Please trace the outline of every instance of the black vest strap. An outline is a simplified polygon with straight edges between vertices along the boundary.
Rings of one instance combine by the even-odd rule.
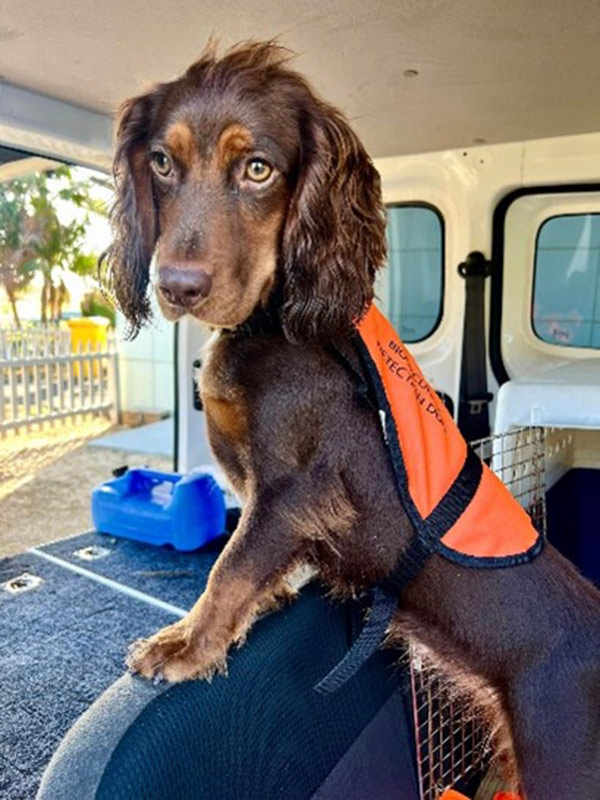
[[[399,596],[404,587],[418,575],[432,551],[422,537],[414,535],[405,551],[401,555],[395,567],[388,577],[373,589],[373,605],[368,619],[355,642],[344,658],[313,688],[321,694],[332,694],[353,676],[378,648],[385,636],[397,608]]]
[[[373,590],[373,603],[370,615],[363,629],[347,654],[314,688],[321,694],[330,694],[338,689],[357,672],[364,663],[377,649],[384,638],[397,607],[399,596],[407,584],[417,577],[430,555],[437,551],[440,537],[451,528],[471,501],[479,485],[482,474],[482,463],[473,450],[468,447],[464,465],[456,479],[446,494],[426,519],[422,520],[390,574]],[[377,411],[381,404],[377,402],[377,386],[372,386],[359,369],[341,350],[335,348],[334,353],[356,381],[359,392]],[[404,469],[403,464],[395,463],[396,472]],[[368,375],[373,382],[377,378],[367,371]],[[402,457],[398,448],[400,462]]]
[[[482,462],[473,449],[467,445],[467,452],[464,464],[453,484],[438,504],[424,521],[425,533],[428,540],[435,544],[454,525],[470,503],[477,491],[482,478],[483,468]]]
[[[373,603],[369,616],[358,637],[344,657],[321,681],[314,686],[314,690],[321,694],[326,695],[335,692],[351,678],[375,652],[379,647],[387,631],[389,624],[398,605],[398,598],[396,593],[384,590],[376,586],[373,590]]]
[[[402,553],[392,571],[380,584],[384,590],[393,592],[397,598],[411,580],[416,578],[424,566],[427,560],[433,551],[429,543],[421,536],[414,534],[407,547]]]

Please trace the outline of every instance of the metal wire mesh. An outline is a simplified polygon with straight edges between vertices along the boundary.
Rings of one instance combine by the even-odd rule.
[[[529,514],[536,528],[545,535],[546,527],[545,489],[546,485],[545,454],[545,429],[537,427],[528,427],[474,441],[471,445],[479,457],[489,465]]]
[[[470,779],[485,772],[492,755],[488,732],[473,715],[465,701],[453,696],[451,689],[434,669],[417,645],[409,646],[410,669],[419,784],[421,800],[439,800],[445,790],[451,788],[464,788]],[[540,428],[523,428],[509,433],[493,436],[471,443],[478,455],[492,468],[530,515],[537,528],[545,534],[546,529],[545,486],[545,431]],[[477,794],[477,800],[491,800],[497,788],[511,788],[501,786],[498,777],[483,782]]]
[[[440,677],[435,674],[414,648],[410,648],[411,666],[410,670],[416,745],[418,776],[421,800],[437,800],[447,788],[455,787],[485,765],[490,755],[486,734],[469,713],[464,703],[450,695],[448,687]]]

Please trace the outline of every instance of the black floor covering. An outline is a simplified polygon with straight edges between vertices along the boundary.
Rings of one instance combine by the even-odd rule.
[[[139,637],[148,635],[174,619],[171,614],[46,561],[31,552],[0,561],[0,585],[28,571],[45,581],[37,588],[16,596],[0,590],[0,696],[3,702],[0,717],[0,799],[5,800],[29,800],[34,797],[44,768],[61,738],[77,717],[124,671],[123,660],[129,643]],[[179,554],[174,551],[88,533],[46,546],[42,549],[55,556],[184,609],[189,607],[203,589],[209,570],[223,544],[222,540],[195,554]],[[107,557],[85,562],[73,553],[91,545],[98,545],[111,551]]]

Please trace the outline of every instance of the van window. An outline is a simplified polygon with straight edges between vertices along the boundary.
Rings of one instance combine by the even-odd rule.
[[[440,213],[430,207],[419,205],[388,206],[387,235],[388,239],[388,266],[378,283],[378,297],[387,315],[403,340],[407,342],[415,342],[425,339],[435,330],[441,318],[443,290],[443,221]]]
[[[539,228],[536,245],[532,313],[532,326],[535,334],[543,341],[564,346],[600,348],[600,214],[572,214],[548,218]]]

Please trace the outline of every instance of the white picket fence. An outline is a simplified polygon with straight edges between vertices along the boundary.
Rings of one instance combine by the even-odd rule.
[[[114,339],[110,338],[102,349],[94,349],[90,346],[72,351],[70,331],[53,328],[37,328],[24,330],[9,329],[0,330],[0,435],[4,436],[7,431],[21,428],[30,429],[33,425],[90,414],[105,414],[117,421],[117,357]]]

